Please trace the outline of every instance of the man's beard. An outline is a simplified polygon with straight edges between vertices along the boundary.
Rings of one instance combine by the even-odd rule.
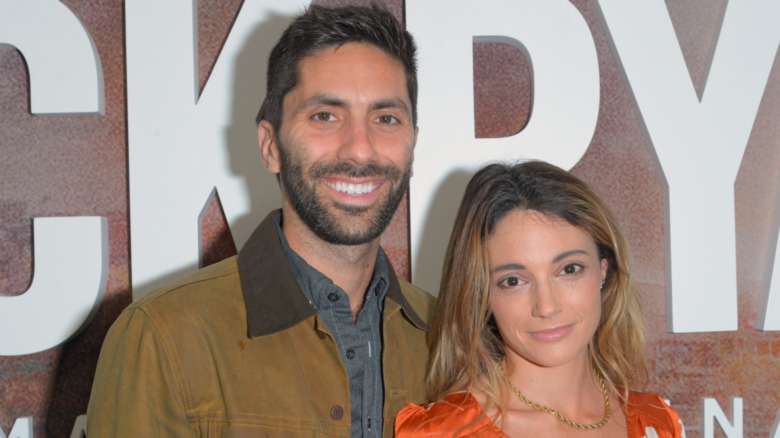
[[[293,162],[291,155],[282,144],[279,144],[281,163],[281,181],[294,210],[306,225],[323,240],[331,244],[348,245],[358,245],[371,242],[378,238],[389,224],[400,202],[407,190],[411,173],[411,159],[407,163],[403,172],[391,165],[385,166],[370,164],[363,166],[356,166],[348,162],[342,161],[333,164],[317,163],[310,168],[307,175],[308,180],[304,178],[302,164]],[[325,175],[332,176],[342,176],[352,178],[383,177],[390,186],[389,194],[378,200],[379,206],[353,206],[335,202],[332,208],[339,210],[349,216],[362,217],[361,225],[353,226],[339,222],[339,218],[325,206],[316,192],[318,179]]]

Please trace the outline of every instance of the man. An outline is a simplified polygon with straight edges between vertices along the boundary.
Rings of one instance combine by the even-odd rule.
[[[283,201],[282,209],[267,216],[236,257],[217,263],[143,298],[126,309],[108,333],[100,358],[88,410],[89,437],[144,436],[392,436],[394,416],[405,404],[424,402],[424,377],[427,360],[427,321],[432,309],[432,297],[396,277],[378,242],[408,186],[416,137],[416,71],[414,42],[389,13],[377,7],[330,9],[312,6],[285,31],[269,58],[267,95],[258,115],[258,134],[264,165],[279,177]]]

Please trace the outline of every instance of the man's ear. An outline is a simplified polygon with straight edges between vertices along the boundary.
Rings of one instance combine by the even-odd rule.
[[[266,168],[272,173],[277,174],[281,171],[279,151],[278,143],[276,139],[276,134],[273,125],[266,120],[262,120],[258,125],[258,140],[261,151],[263,162]]]
[[[410,173],[410,177],[413,176],[414,172],[414,153],[416,146],[417,139],[418,137],[419,127],[415,126],[414,131],[414,136],[412,148],[412,158],[411,156],[412,162],[412,168]]]

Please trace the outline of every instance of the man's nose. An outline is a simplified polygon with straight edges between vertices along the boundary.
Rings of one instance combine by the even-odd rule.
[[[364,121],[351,120],[348,125],[346,132],[338,152],[338,158],[341,160],[351,161],[358,164],[363,164],[376,161],[377,157],[377,152],[374,146],[369,124]]]

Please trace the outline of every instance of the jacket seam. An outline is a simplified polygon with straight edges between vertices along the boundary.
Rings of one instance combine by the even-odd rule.
[[[149,322],[153,332],[159,337],[162,348],[171,367],[182,402],[186,414],[188,410],[192,409],[194,403],[192,399],[192,393],[187,384],[185,377],[184,369],[179,358],[178,350],[175,347],[174,343],[170,337],[170,333],[160,321],[153,317],[149,310],[143,307],[138,308]]]

